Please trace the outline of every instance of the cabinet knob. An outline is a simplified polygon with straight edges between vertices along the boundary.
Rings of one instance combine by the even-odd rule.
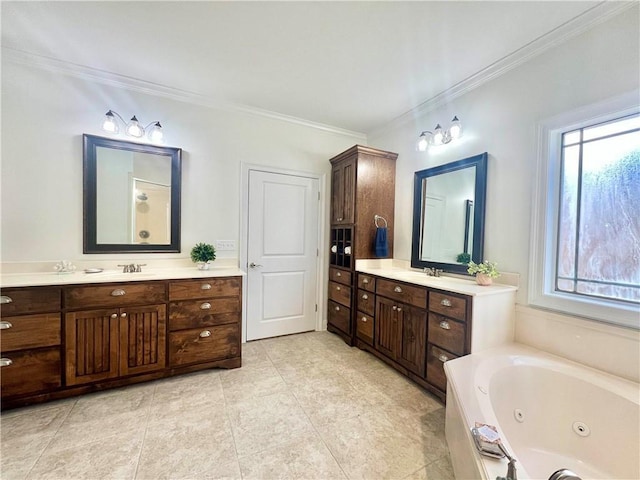
[[[205,310],[211,309],[211,304],[207,302],[201,304],[200,309]]]
[[[119,315],[123,318],[127,317],[127,313],[124,312]]]
[[[14,326],[8,321],[0,321],[0,330],[3,330],[12,328]]]
[[[341,287],[340,286],[336,286],[336,291],[341,291]]]
[[[394,292],[398,293],[402,293],[402,288],[400,286],[395,286],[394,291]]]
[[[363,284],[367,284],[369,283],[369,279],[368,278],[364,278],[362,281]]]
[[[109,316],[112,318],[117,318],[118,315],[115,313],[114,313]]]
[[[341,277],[342,276],[341,272],[336,272],[336,277]]]
[[[367,323],[367,318],[363,316],[362,319],[361,319],[363,323]]]
[[[203,338],[207,338],[211,336],[211,332],[209,330],[205,330],[201,332],[200,331],[199,337]]]
[[[343,219],[343,217],[339,217],[338,216],[337,221],[342,221]]]
[[[367,294],[363,294],[362,297],[363,300],[368,300],[368,298],[369,298]]]
[[[400,308],[399,306],[397,309],[398,312],[401,312],[402,310],[401,306]]]
[[[8,304],[13,302],[13,300],[11,297],[3,295],[4,296],[0,296],[0,304]]]
[[[393,305],[392,308],[395,312],[398,308],[396,305]]]
[[[443,363],[449,360],[449,359],[446,355],[442,354],[440,354],[437,359]]]
[[[212,288],[211,284],[205,283],[206,284],[202,284],[200,288],[202,289],[200,290],[210,290]]]
[[[440,328],[447,330],[451,330],[449,329],[451,328],[449,322],[445,321],[441,321],[439,324]]]
[[[338,306],[336,306],[335,309],[335,311],[340,311],[340,307]]]
[[[440,304],[443,306],[447,307],[451,307],[452,305],[451,301],[450,300],[445,298],[446,299],[441,300]]]
[[[13,361],[11,359],[7,358],[0,358],[0,367],[6,367],[12,365]]]
[[[331,252],[333,253],[337,253],[337,245],[332,245],[331,248]]]
[[[126,294],[125,290],[121,289],[116,289],[111,292],[111,296],[117,297],[118,296],[123,296]]]

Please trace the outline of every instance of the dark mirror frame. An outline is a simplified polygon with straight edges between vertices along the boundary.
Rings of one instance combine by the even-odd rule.
[[[453,273],[467,274],[467,264],[425,261],[420,259],[420,247],[423,221],[422,214],[423,183],[425,179],[455,171],[472,167],[476,167],[474,207],[473,252],[471,260],[476,263],[483,262],[483,252],[487,175],[488,154],[486,152],[481,154],[443,165],[415,172],[414,181],[412,248],[411,267],[416,268],[434,268]]]
[[[181,247],[180,236],[181,172],[181,158],[182,150],[178,148],[144,144],[85,134],[83,134],[83,157],[84,189],[83,196],[84,214],[83,253],[89,254],[96,253],[108,254],[113,253],[179,253]],[[171,238],[169,244],[113,244],[97,243],[97,147],[99,147],[160,155],[171,157]]]

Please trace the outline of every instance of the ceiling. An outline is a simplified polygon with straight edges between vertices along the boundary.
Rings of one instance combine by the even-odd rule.
[[[2,54],[19,52],[68,62],[76,67],[89,67],[94,73],[120,76],[125,82],[146,82],[153,89],[199,96],[207,101],[266,111],[357,132],[369,132],[386,124],[533,42],[544,43],[545,35],[596,6],[601,2],[564,1],[542,2],[505,1],[363,2],[186,2],[124,1],[102,2],[2,2]]]

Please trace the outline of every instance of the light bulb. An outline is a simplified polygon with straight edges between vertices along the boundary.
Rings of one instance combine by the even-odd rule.
[[[126,133],[133,137],[139,138],[143,136],[145,132],[144,128],[140,125],[135,115],[131,119],[129,123],[126,128]]]
[[[417,143],[417,147],[418,151],[425,152],[428,146],[428,137],[426,136],[426,132],[422,132]]]
[[[155,124],[149,130],[147,135],[150,141],[157,143],[161,143],[163,139],[163,131],[160,122],[155,122]]]
[[[432,144],[438,146],[438,145],[442,145],[444,139],[444,135],[441,127],[440,124],[437,124],[434,130],[432,137]]]
[[[119,131],[119,127],[113,114],[111,110],[110,110],[105,114],[105,118],[102,125],[102,129],[107,132],[113,134],[117,134]]]
[[[449,132],[451,139],[456,139],[461,137],[462,135],[462,128],[460,120],[455,115],[452,121],[452,123],[449,129]]]

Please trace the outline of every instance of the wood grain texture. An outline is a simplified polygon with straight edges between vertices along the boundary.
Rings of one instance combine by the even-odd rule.
[[[61,287],[25,287],[21,288],[13,288],[1,289],[0,295],[10,297],[12,303],[2,304],[0,308],[1,317],[16,315],[37,313],[54,312],[61,310]]]
[[[61,341],[61,318],[60,313],[52,313],[48,314],[40,314],[11,317],[2,316],[2,321],[11,325],[10,328],[3,329],[0,334],[0,348],[2,352],[16,350],[60,345]]]
[[[12,352],[2,357],[9,358],[13,363],[9,366],[1,368],[0,383],[2,389],[3,403],[5,397],[36,393],[46,390],[57,388],[61,386],[61,360],[60,347],[52,347],[43,349]]]
[[[436,387],[441,391],[446,392],[446,388],[447,382],[444,370],[444,363],[440,358],[441,355],[446,356],[449,360],[457,358],[457,356],[443,350],[434,345],[429,344],[427,348],[427,363],[426,380],[432,385]]]
[[[241,297],[223,297],[221,298],[209,298],[205,299],[170,302],[169,307],[169,330],[173,331],[183,329],[195,328],[233,323],[238,323],[241,319]]]
[[[383,297],[377,296],[376,301],[375,330],[375,348],[383,354],[395,361],[398,349],[398,341],[399,329],[397,307],[397,302]]]
[[[358,338],[366,342],[371,345],[373,345],[374,339],[374,317],[364,312],[358,311],[356,315],[356,334]]]
[[[465,324],[449,318],[430,312],[428,316],[429,320],[428,331],[429,342],[457,355],[465,355]]]
[[[426,359],[427,327],[427,311],[406,305],[402,305],[399,315],[400,328],[398,352],[397,353],[397,361],[411,371],[420,376],[425,377]]]
[[[169,301],[196,299],[203,299],[212,297],[233,296],[237,296],[241,295],[241,277],[231,277],[227,278],[214,278],[191,280],[174,280],[169,283]]]
[[[166,282],[161,281],[155,282],[132,282],[128,283],[98,284],[70,287],[64,289],[64,304],[67,309],[114,307],[118,308],[123,306],[134,305],[156,304],[166,302]],[[118,290],[125,291],[124,295],[113,295]]]
[[[466,321],[467,317],[467,297],[451,293],[438,292],[431,290],[429,294],[429,301],[428,306],[429,310],[461,321]]]
[[[169,333],[169,357],[170,365],[174,366],[211,361],[234,357],[240,355],[240,329],[238,324],[231,324],[199,329],[190,329]],[[203,332],[209,332],[210,336],[202,336]]]
[[[376,294],[381,295],[394,300],[421,308],[426,308],[427,302],[427,290],[426,288],[392,280],[378,278],[376,282]]]
[[[166,344],[167,326],[166,305],[154,305],[156,306],[130,307],[121,310],[119,327],[120,335],[120,349],[119,372],[120,376],[149,372],[166,368]],[[124,318],[121,313],[127,313]]]
[[[345,285],[329,281],[328,291],[329,299],[341,304],[349,308],[351,307],[351,287]]]
[[[351,309],[330,300],[328,302],[328,309],[327,314],[328,324],[336,328],[349,336],[352,336]]]
[[[346,270],[340,269],[333,267],[329,267],[329,280],[335,282],[336,282],[351,286],[352,282],[352,276],[353,276],[352,272]]]
[[[376,277],[371,276],[366,274],[358,273],[358,288],[371,292],[375,292],[376,286]]]
[[[374,293],[364,290],[358,290],[357,295],[357,309],[369,315],[375,315],[375,302],[376,296]]]

